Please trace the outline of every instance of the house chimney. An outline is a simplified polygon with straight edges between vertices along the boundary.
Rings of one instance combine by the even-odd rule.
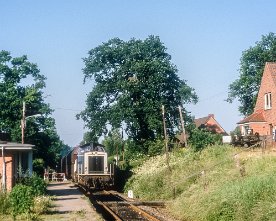
[[[209,114],[208,117],[210,117],[214,118],[214,114]]]

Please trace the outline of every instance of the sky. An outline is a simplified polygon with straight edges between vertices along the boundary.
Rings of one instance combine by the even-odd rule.
[[[45,101],[49,103],[54,110],[53,116],[55,120],[58,133],[63,141],[70,146],[75,146],[80,143],[86,130],[83,121],[76,119],[75,115],[85,108],[85,102],[87,95],[93,88],[93,81],[83,84],[83,72],[84,64],[82,58],[88,57],[88,51],[112,38],[117,37],[126,41],[132,38],[144,39],[151,35],[159,36],[161,40],[167,48],[167,52],[172,56],[172,63],[177,66],[179,78],[186,80],[188,85],[194,88],[199,98],[199,102],[195,105],[187,105],[186,107],[196,119],[213,113],[216,119],[228,133],[235,128],[238,121],[243,118],[238,111],[238,101],[230,104],[225,101],[227,97],[229,85],[239,77],[239,66],[242,52],[260,40],[262,35],[266,35],[270,32],[275,32],[276,24],[276,1],[264,0],[234,0],[230,1],[224,0],[165,0],[86,0],[49,0],[45,1],[29,0],[0,0],[0,50],[8,50],[13,57],[27,55],[30,61],[37,64],[41,73],[46,76]]]

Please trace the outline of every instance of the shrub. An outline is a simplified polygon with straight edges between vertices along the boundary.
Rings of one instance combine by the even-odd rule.
[[[148,151],[148,155],[153,156],[154,156],[158,155],[162,153],[164,149],[164,141],[159,140],[156,140],[152,141],[148,141],[145,143],[145,147],[146,146]]]
[[[12,190],[10,194],[10,199],[12,214],[14,217],[19,214],[29,214],[33,205],[34,192],[32,187],[21,184],[17,184]]]
[[[134,160],[139,159],[145,155],[142,145],[140,145],[131,140],[127,140],[125,144],[125,155],[126,159],[130,160]]]
[[[40,177],[34,173],[31,177],[26,177],[21,180],[20,183],[27,186],[31,187],[35,196],[44,195],[46,193],[46,189],[47,185],[45,181]]]
[[[51,198],[48,196],[36,196],[33,201],[34,202],[33,205],[32,212],[39,215],[44,213],[48,211],[48,209],[50,206],[51,202]]]
[[[0,192],[0,214],[7,214],[9,213],[10,203],[9,198],[7,193]]]
[[[216,134],[212,134],[212,133],[203,129],[200,129],[196,128],[191,131],[189,139],[189,144],[191,144],[195,149],[196,150],[201,150],[209,145],[213,145],[221,142],[221,135]]]

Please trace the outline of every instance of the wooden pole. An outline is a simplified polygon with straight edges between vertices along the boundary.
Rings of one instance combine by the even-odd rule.
[[[162,116],[163,120],[164,136],[165,149],[166,157],[166,163],[168,167],[170,172],[172,171],[169,164],[169,160],[168,147],[168,142],[166,129],[165,114],[165,109],[163,104],[162,106]]]
[[[164,135],[165,148],[166,156],[166,163],[169,170],[169,182],[170,184],[173,188],[173,197],[175,200],[175,196],[176,190],[175,192],[175,187],[172,183],[171,177],[172,173],[172,170],[169,163],[168,143],[166,127],[165,116],[165,109],[163,104],[162,107],[162,115],[163,119]]]
[[[179,110],[180,117],[182,128],[182,137],[186,148],[187,146],[187,141],[185,132],[184,121],[183,119],[181,106],[179,104],[179,108],[178,106]]]

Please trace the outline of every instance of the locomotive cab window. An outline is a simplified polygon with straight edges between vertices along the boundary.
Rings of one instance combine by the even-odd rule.
[[[88,159],[88,165],[89,173],[101,173],[99,172],[103,173],[104,171],[104,156],[89,156]]]

